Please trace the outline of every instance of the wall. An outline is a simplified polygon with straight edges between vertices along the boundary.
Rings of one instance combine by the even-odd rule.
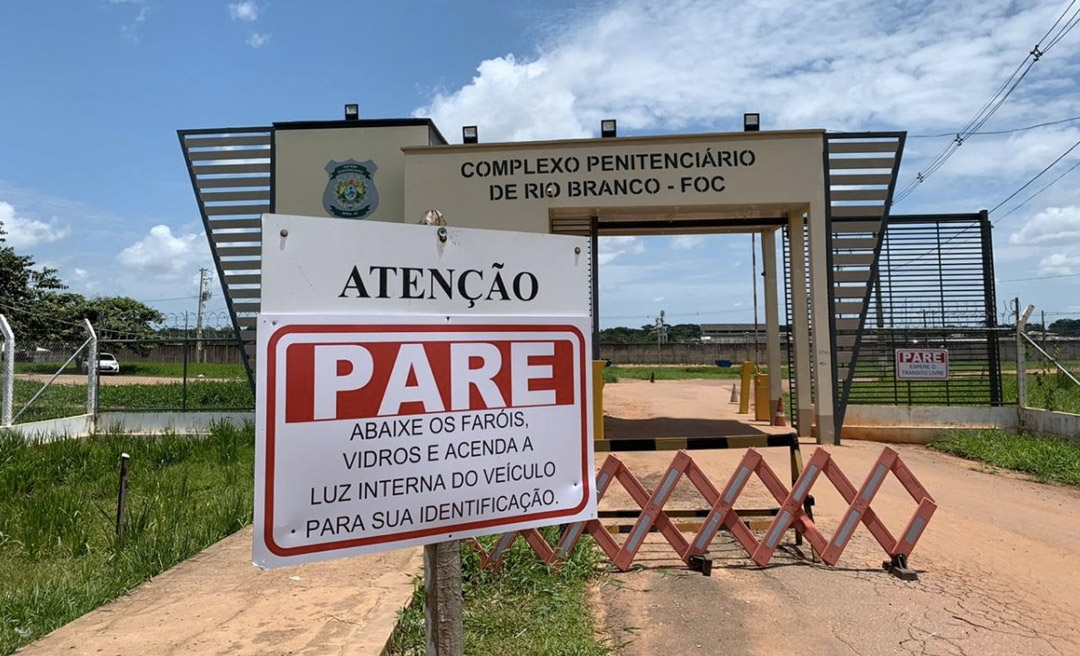
[[[713,364],[716,359],[729,359],[734,361],[753,360],[753,345],[749,342],[721,343],[717,342],[674,344],[661,344],[662,364]],[[657,364],[657,344],[617,344],[601,343],[601,359],[610,359],[616,364]],[[1047,341],[1047,351],[1062,361],[1080,360],[1080,339],[1073,338]],[[1003,338],[1000,342],[1000,356],[1004,371],[1007,375],[1009,366],[1015,363],[1015,345],[1013,341]],[[1029,347],[1028,352],[1028,369],[1045,366],[1045,359]],[[763,333],[760,341],[762,361],[765,353],[765,341]],[[782,358],[786,361],[788,344],[782,344]]]
[[[849,405],[845,417],[842,438],[885,442],[927,444],[939,438],[943,431],[963,429],[990,428],[1015,429],[1019,427],[1017,407],[915,406],[863,406]]]
[[[1080,415],[1029,408],[1020,408],[1019,413],[1019,423],[1021,429],[1037,433],[1058,435],[1074,440],[1080,441]]]
[[[1080,338],[1062,338],[1047,340],[1045,350],[1052,356],[1062,361],[1080,360]],[[1011,336],[1001,336],[1000,341],[1000,355],[1002,362],[1015,363],[1015,338]],[[1030,344],[1027,349],[1028,368],[1040,366],[1046,361]],[[1028,335],[1042,347],[1042,341],[1038,333],[1032,333]]]
[[[715,360],[729,360],[734,363],[746,360],[755,361],[753,342],[740,342],[738,343],[669,343],[660,345],[660,354],[659,363],[663,365],[715,365]],[[615,364],[629,364],[656,365],[658,361],[657,344],[622,344],[600,343],[600,357],[611,361]],[[756,359],[764,364],[765,356],[765,340],[763,334],[760,343],[760,357]],[[787,345],[781,345],[781,362],[787,362]]]
[[[138,362],[171,363],[182,363],[184,359],[184,353],[185,347],[179,344],[170,344],[150,343],[150,350],[145,353],[138,353],[122,347],[118,348],[116,344],[105,344],[100,347],[101,351],[113,353],[121,365],[122,370],[125,363]],[[204,362],[220,364],[237,364],[242,362],[240,348],[236,343],[212,343],[203,345]],[[188,364],[194,364],[196,354],[195,341],[190,341],[187,346]]]
[[[274,205],[276,213],[309,216],[327,216],[323,203],[323,195],[330,178],[326,168],[331,160],[340,163],[350,159],[360,162],[371,160],[377,168],[372,178],[378,195],[378,206],[365,219],[416,223],[421,215],[404,215],[404,157],[400,147],[411,145],[426,145],[430,142],[428,125],[369,127],[359,121],[356,126],[337,125],[324,129],[290,129],[288,124],[275,125],[274,182]]]

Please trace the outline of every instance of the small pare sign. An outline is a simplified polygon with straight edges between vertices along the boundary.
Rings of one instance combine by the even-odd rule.
[[[896,379],[901,380],[948,380],[948,349],[938,348],[936,349],[895,349],[895,363]]]
[[[588,318],[435,317],[412,315],[365,317],[361,324],[354,316],[261,315],[260,321],[260,441],[265,447],[257,453],[255,563],[267,567],[595,518],[592,473]]]

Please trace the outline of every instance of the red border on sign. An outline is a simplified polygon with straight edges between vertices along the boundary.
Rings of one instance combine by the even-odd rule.
[[[591,479],[587,460],[589,411],[585,402],[588,393],[586,382],[585,340],[580,330],[572,325],[527,325],[485,324],[462,325],[406,324],[360,325],[327,324],[321,325],[306,324],[283,326],[268,339],[265,362],[267,381],[266,388],[266,444],[263,542],[270,552],[281,557],[295,556],[419,538],[456,532],[573,515],[581,511],[588,503]],[[580,372],[582,489],[582,501],[572,508],[507,518],[470,522],[441,527],[294,547],[282,547],[275,542],[273,537],[276,388],[277,343],[288,335],[313,333],[432,332],[466,332],[470,331],[495,332],[570,332],[578,338]]]
[[[930,347],[932,348],[896,348],[894,351],[894,376],[896,380],[912,382],[928,381],[932,382],[937,381],[945,381],[949,380],[949,371],[950,365],[948,348]],[[906,368],[901,367],[901,353],[916,353],[914,352],[931,353],[943,353],[945,370],[943,374],[934,376],[907,375]]]

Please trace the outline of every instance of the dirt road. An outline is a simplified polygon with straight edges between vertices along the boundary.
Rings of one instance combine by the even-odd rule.
[[[651,534],[638,561],[645,567],[626,573],[611,573],[594,592],[594,604],[618,654],[771,654],[800,652],[814,654],[1025,654],[1080,654],[1080,490],[1033,483],[1015,475],[913,446],[894,447],[937,501],[939,508],[911,558],[911,565],[922,573],[918,582],[902,582],[881,570],[884,553],[861,525],[836,568],[814,565],[799,557],[790,544],[765,568],[757,568],[723,532],[710,549],[717,559],[711,578],[687,572],[658,534]],[[693,430],[692,417],[731,422],[734,407],[728,403],[730,384],[716,381],[627,382],[607,386],[606,409],[617,418],[671,417],[682,431]],[[895,535],[902,529],[916,504],[891,475],[871,505]],[[851,442],[829,449],[855,486],[861,485],[881,451],[881,444]],[[815,519],[826,536],[832,536],[847,505],[822,476],[811,492],[816,496]],[[620,458],[653,490],[674,452],[620,454]],[[692,454],[718,487],[724,486],[743,452],[698,451]],[[674,507],[701,507],[700,495],[684,480],[673,498]],[[784,449],[766,449],[767,461],[782,476],[788,469]],[[755,481],[745,492],[750,506],[766,501],[764,488]],[[606,507],[631,505],[625,495],[613,494],[605,500]],[[809,458],[814,446],[804,441],[804,458]],[[768,429],[757,425],[740,432]]]

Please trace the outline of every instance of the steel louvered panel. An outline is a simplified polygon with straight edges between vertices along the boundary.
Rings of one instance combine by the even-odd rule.
[[[271,211],[272,129],[267,127],[177,131],[206,233],[210,236],[211,251],[237,337],[241,345],[250,382],[254,384],[255,318],[259,310],[261,214]]]

